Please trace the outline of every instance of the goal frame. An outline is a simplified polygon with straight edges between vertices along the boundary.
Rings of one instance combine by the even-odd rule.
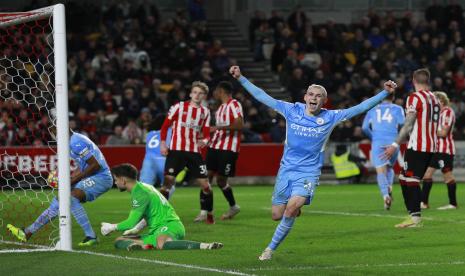
[[[0,23],[0,27],[9,26],[21,23],[52,17],[52,29],[54,60],[55,86],[55,95],[56,121],[57,133],[56,137],[57,143],[58,171],[59,187],[58,186],[59,209],[59,239],[55,248],[56,250],[71,251],[72,247],[70,200],[71,199],[69,138],[68,97],[67,58],[65,8],[64,4],[58,4],[51,6],[26,12],[22,12],[0,13],[3,19]]]

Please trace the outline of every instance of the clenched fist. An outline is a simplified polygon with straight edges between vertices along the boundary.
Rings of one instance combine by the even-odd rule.
[[[239,79],[241,75],[241,74],[239,66],[231,66],[229,70],[229,72],[234,78]]]
[[[384,83],[384,89],[390,93],[393,93],[397,87],[397,85],[394,81],[390,80],[389,80]]]

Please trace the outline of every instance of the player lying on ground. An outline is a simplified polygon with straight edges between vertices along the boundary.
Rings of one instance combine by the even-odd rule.
[[[115,179],[115,182],[120,191],[127,191],[131,193],[132,208],[127,219],[117,224],[113,224],[102,222],[101,227],[101,231],[102,235],[107,235],[114,231],[124,231],[133,228],[141,219],[145,219],[149,227],[149,232],[141,236],[123,236],[116,239],[115,243],[115,247],[119,249],[133,250],[146,249],[157,249],[161,250],[174,249],[220,249],[223,245],[217,242],[207,243],[183,240],[185,233],[185,229],[180,219],[173,208],[165,197],[152,186],[137,181],[138,170],[131,164],[122,164],[112,168],[112,173]]]
[[[290,103],[274,99],[243,77],[238,66],[231,66],[230,72],[252,96],[262,103],[275,110],[285,117],[287,124],[285,147],[272,198],[272,220],[280,220],[270,243],[259,257],[259,260],[270,260],[274,252],[290,231],[296,218],[300,214],[302,206],[310,204],[314,194],[315,189],[318,184],[324,159],[324,149],[331,132],[337,124],[369,110],[395,90],[396,84],[392,81],[385,82],[384,91],[354,107],[342,110],[330,110],[322,109],[323,104],[327,101],[327,93],[325,87],[318,85],[310,85],[304,96],[305,103]]]
[[[393,167],[398,157],[399,149],[395,152],[389,160],[385,160],[381,159],[384,151],[384,147],[392,144],[397,136],[399,128],[404,124],[405,115],[402,107],[392,103],[395,95],[391,95],[374,108],[367,112],[362,125],[363,132],[372,140],[371,151],[371,160],[373,165],[376,169],[377,175],[377,180],[380,191],[384,201],[384,208],[389,211],[392,201],[392,187],[395,175]]]
[[[421,208],[425,209],[429,208],[429,194],[432,187],[433,180],[432,180],[434,172],[440,168],[448,190],[449,204],[438,208],[440,210],[457,209],[456,188],[456,184],[454,176],[452,172],[455,152],[455,147],[453,135],[453,131],[455,123],[455,114],[453,110],[449,105],[449,99],[446,93],[442,92],[433,92],[439,101],[441,109],[440,113],[438,129],[437,133],[438,137],[437,144],[437,152],[433,154],[431,162],[429,165],[423,178],[422,199]]]
[[[72,189],[71,190],[71,212],[74,217],[83,230],[85,235],[84,240],[77,245],[82,246],[89,246],[97,243],[96,235],[92,228],[86,212],[81,203],[89,202],[93,201],[112,187],[113,183],[113,179],[109,168],[103,155],[96,145],[87,137],[70,130],[70,157],[78,164],[78,169],[72,173],[71,180]],[[44,211],[36,220],[34,223],[24,229],[19,228],[9,224],[7,226],[8,230],[17,238],[21,241],[25,242],[38,230],[57,216],[59,212],[59,205],[58,200],[55,196],[50,204],[49,208]],[[50,129],[52,136],[56,136],[56,127]]]

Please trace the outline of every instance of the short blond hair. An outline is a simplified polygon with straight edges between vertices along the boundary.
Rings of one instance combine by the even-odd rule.
[[[436,91],[432,93],[439,99],[437,100],[441,101],[445,106],[449,106],[450,102],[450,101],[446,93],[441,91]]]
[[[422,69],[418,69],[413,72],[413,79],[419,84],[425,85],[429,85],[430,75],[430,71],[426,68],[420,68]]]
[[[194,81],[191,86],[191,90],[192,89],[195,87],[197,87],[201,89],[207,94],[208,94],[209,90],[209,88],[207,84],[201,81]]]
[[[307,92],[310,91],[310,90],[315,88],[320,90],[324,95],[327,99],[327,92],[325,88],[321,85],[316,84],[312,84],[308,87]]]

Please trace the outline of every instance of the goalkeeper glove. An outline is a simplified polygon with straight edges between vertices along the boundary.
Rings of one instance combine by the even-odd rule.
[[[146,220],[144,219],[142,219],[138,224],[131,229],[127,230],[123,232],[123,236],[135,235],[136,234],[140,232],[147,224]]]
[[[106,236],[107,235],[116,230],[117,226],[116,224],[106,223],[107,222],[102,222],[101,225],[101,231],[102,235]]]

